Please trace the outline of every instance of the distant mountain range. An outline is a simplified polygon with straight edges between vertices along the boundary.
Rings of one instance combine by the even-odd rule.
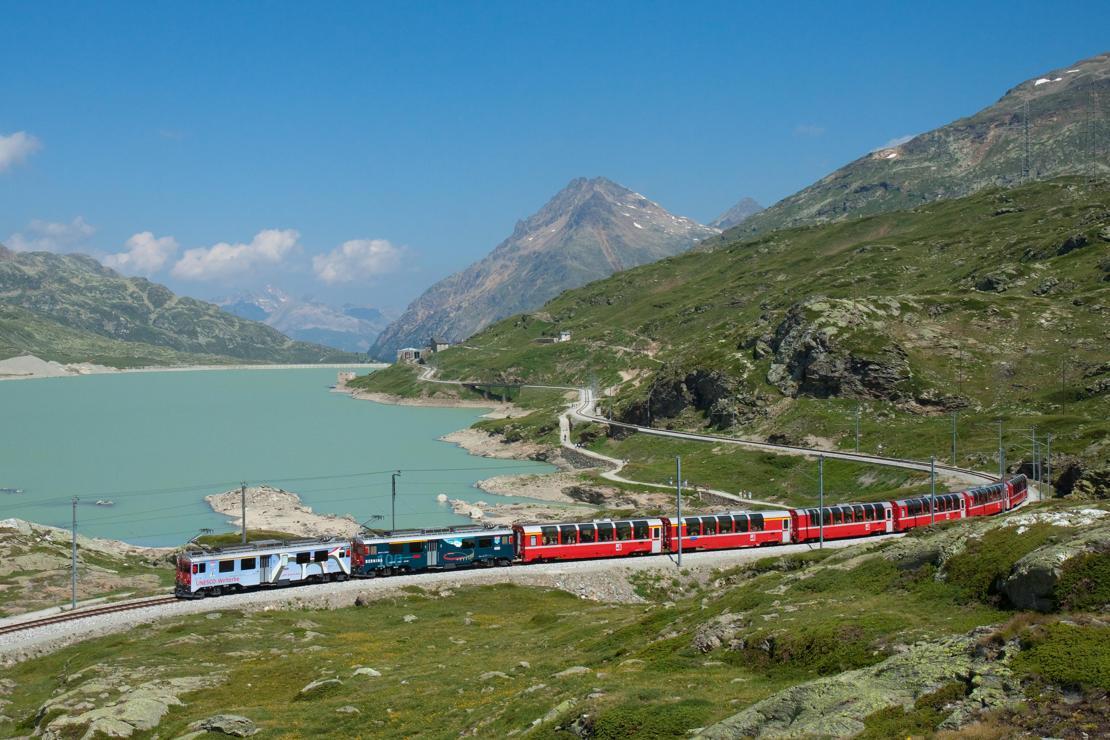
[[[709,226],[723,230],[731,228],[740,224],[749,218],[764,210],[763,206],[753,199],[749,197],[745,197],[716,219],[710,222]]]
[[[760,234],[786,227],[833,222],[847,218],[909,208],[933,201],[963,196],[989,186],[1007,186],[1067,174],[1110,175],[1110,53],[1105,53],[1034,77],[1009,90],[999,101],[975,114],[901,142],[872,151],[795,194],[744,220],[721,242],[744,235]],[[1026,121],[1028,125],[1028,169],[1026,173]]]
[[[424,345],[432,336],[458,342],[505,316],[536,308],[567,289],[578,287],[617,272],[686,251],[696,242],[716,234],[718,230],[672,214],[649,199],[603,177],[574,179],[533,216],[517,223],[513,233],[482,260],[432,286],[380,335],[370,353],[383,358],[404,345]]]
[[[213,301],[225,310],[240,317],[262,322],[295,339],[329,346],[343,351],[365,353],[388,323],[388,318],[376,307],[346,305],[339,309],[317,301],[295,299],[274,286],[266,286],[263,290],[242,293],[234,297],[220,298]]]
[[[292,340],[274,328],[227,313],[211,303],[177,295],[164,286],[142,278],[124,277],[87,255],[38,252],[14,252],[0,245],[0,358],[29,353],[45,359],[66,362],[91,362],[116,366],[242,361],[303,363],[353,360],[354,356],[318,345]]]

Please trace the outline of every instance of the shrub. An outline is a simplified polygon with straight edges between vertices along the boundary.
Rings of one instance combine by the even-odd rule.
[[[685,737],[690,729],[707,725],[717,717],[710,702],[704,700],[690,699],[675,703],[661,704],[623,704],[602,711],[593,722],[593,737],[599,740],[622,739],[630,737],[645,738]]]
[[[1047,542],[1059,532],[1060,528],[1045,524],[1036,524],[1021,532],[1015,527],[1007,527],[991,530],[978,539],[969,542],[964,552],[949,559],[945,565],[948,582],[957,587],[965,600],[976,600],[986,603],[998,603],[1001,599],[997,584],[1009,573],[1018,560]]]
[[[1072,611],[1095,610],[1105,608],[1110,601],[1110,551],[1082,553],[1066,561],[1061,568],[1061,574],[1055,590],[1055,598],[1060,608]]]
[[[1058,623],[1034,628],[1026,633],[1022,641],[1023,651],[1014,657],[1013,666],[1016,672],[1031,678],[1039,678],[1050,683],[1088,688],[1110,689],[1110,627],[1079,625]]]
[[[884,740],[888,738],[930,735],[949,714],[946,708],[951,704],[961,701],[967,694],[967,686],[960,682],[952,682],[929,694],[924,695],[916,701],[913,709],[907,711],[900,704],[884,708],[869,715],[864,719],[865,731],[856,736],[857,740]]]

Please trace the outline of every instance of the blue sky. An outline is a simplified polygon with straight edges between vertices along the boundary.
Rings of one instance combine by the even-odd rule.
[[[185,293],[207,298],[268,282],[331,301],[401,307],[435,280],[481,257],[574,176],[605,175],[646,195],[673,212],[707,222],[745,195],[768,205],[890,139],[927,130],[984,107],[1027,78],[1108,49],[1110,3],[805,3],[787,4],[614,2],[356,3],[42,3],[6,3],[0,63],[0,243],[96,253],[124,271],[147,273]]]

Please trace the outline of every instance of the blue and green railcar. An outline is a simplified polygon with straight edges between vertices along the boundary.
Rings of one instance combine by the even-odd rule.
[[[480,566],[509,566],[515,558],[513,531],[509,528],[457,527],[457,528],[387,532],[381,536],[359,536],[354,541],[352,551],[352,575],[359,577],[372,577],[432,570],[448,570]]]

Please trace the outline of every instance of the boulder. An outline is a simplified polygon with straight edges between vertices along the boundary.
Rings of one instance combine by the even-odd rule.
[[[1110,550],[1110,523],[1101,523],[1062,543],[1040,547],[1019,560],[1001,584],[1001,590],[1015,608],[1045,612],[1052,611],[1057,607],[1055,592],[1065,563],[1073,557],[1088,552],[1105,552]],[[1090,509],[1092,517],[1105,519],[1101,510]],[[1081,522],[1074,522],[1072,517],[1066,522],[1059,522],[1064,526],[1075,526]],[[1083,515],[1081,510],[1076,515]]]
[[[1089,241],[1088,237],[1083,234],[1074,234],[1066,239],[1057,250],[1057,255],[1064,255],[1088,245]]]
[[[372,668],[366,667],[358,667],[352,672],[352,677],[362,676],[371,677],[380,677],[382,674],[378,671]]]
[[[297,699],[309,699],[318,697],[332,692],[336,690],[344,684],[340,679],[333,678],[321,679],[311,682],[302,688],[298,693]]]
[[[695,650],[701,653],[709,653],[732,639],[744,626],[744,619],[742,614],[723,614],[699,626],[695,632],[692,644]]]
[[[417,616],[412,614],[407,614],[403,616],[403,621],[406,623],[411,623],[417,621]]]
[[[587,674],[593,672],[590,668],[583,666],[574,666],[556,673],[553,677],[566,677]]]
[[[188,728],[195,731],[204,731],[236,737],[247,737],[255,734],[259,731],[254,722],[248,718],[240,715],[228,714],[219,714],[191,723]]]
[[[336,713],[343,714],[349,714],[358,715],[362,712],[357,708],[353,706],[349,705],[345,705],[336,709]]]
[[[488,681],[494,679],[509,679],[508,675],[500,671],[490,671],[482,673],[479,677],[479,681]]]

